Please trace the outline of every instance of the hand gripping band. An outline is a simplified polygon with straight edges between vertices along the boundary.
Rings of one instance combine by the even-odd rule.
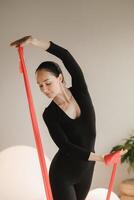
[[[120,151],[116,151],[118,152],[113,152],[109,154],[106,154],[104,157],[104,161],[106,165],[115,164],[116,163],[120,163],[121,161]]]

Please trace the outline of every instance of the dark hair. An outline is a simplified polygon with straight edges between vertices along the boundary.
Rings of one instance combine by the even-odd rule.
[[[43,69],[48,71],[52,73],[53,75],[57,77],[58,77],[61,73],[63,78],[62,82],[64,82],[64,77],[62,71],[60,67],[56,62],[50,61],[44,61],[46,62],[42,62],[38,67],[35,72],[35,73],[39,71],[39,70],[43,70]]]

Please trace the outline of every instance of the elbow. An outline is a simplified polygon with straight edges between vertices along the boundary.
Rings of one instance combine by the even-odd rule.
[[[70,50],[64,49],[64,56],[68,57],[66,56],[70,57],[71,53],[68,51]]]

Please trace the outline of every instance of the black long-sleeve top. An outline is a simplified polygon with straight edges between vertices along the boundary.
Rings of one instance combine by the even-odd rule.
[[[59,151],[65,155],[73,157],[77,159],[84,160],[88,160],[91,152],[94,152],[94,148],[96,135],[95,118],[95,114],[94,109],[85,79],[82,71],[80,67],[69,51],[57,45],[50,41],[50,47],[46,50],[50,53],[61,59],[68,72],[70,73],[72,80],[72,87],[69,88],[72,94],[79,106],[81,111],[81,115],[75,119],[71,119],[53,100],[49,105],[43,112],[43,118],[46,124],[49,131],[50,135],[55,143],[59,147]]]

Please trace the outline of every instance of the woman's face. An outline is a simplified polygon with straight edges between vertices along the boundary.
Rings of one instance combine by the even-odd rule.
[[[46,70],[42,69],[43,70],[40,70],[36,72],[36,76],[37,84],[39,85],[41,92],[43,92],[48,98],[52,98],[52,99],[58,95],[61,91],[62,77],[61,73],[59,76],[60,77],[57,77],[52,73]]]

